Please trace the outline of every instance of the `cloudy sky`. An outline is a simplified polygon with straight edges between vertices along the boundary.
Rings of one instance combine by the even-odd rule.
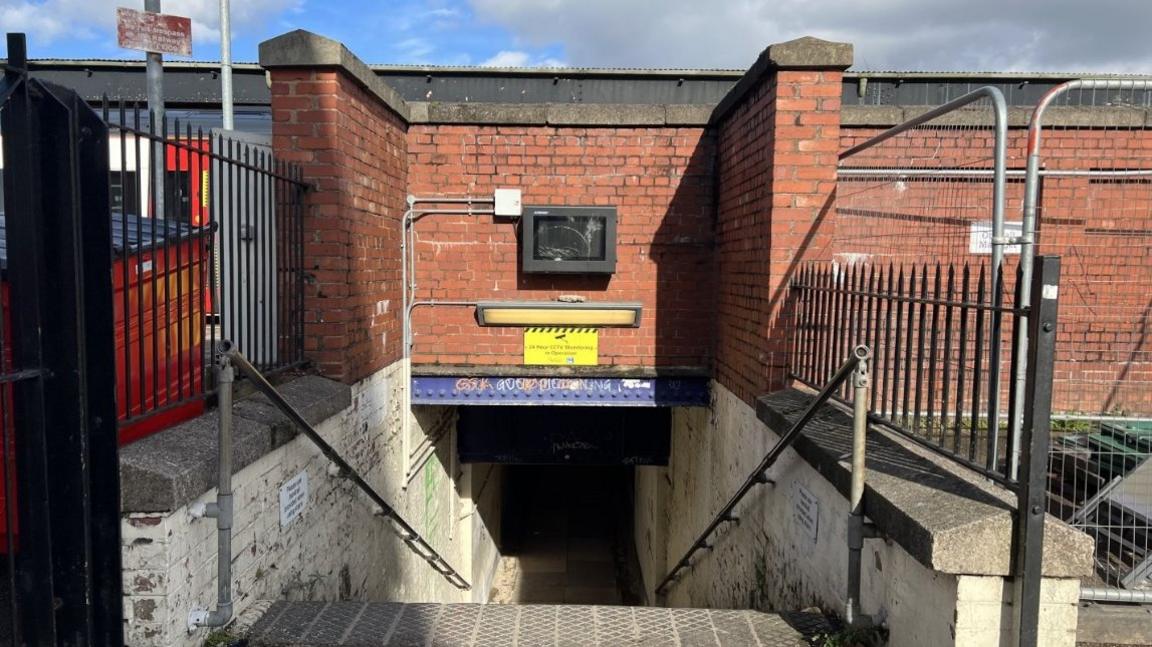
[[[303,28],[343,41],[366,62],[459,65],[745,68],[765,45],[807,34],[856,45],[856,69],[906,70],[1152,72],[1152,47],[1146,33],[1152,22],[1152,0],[373,0],[233,0],[234,56],[238,61],[255,61],[257,42],[291,29]],[[31,56],[39,58],[140,58],[137,54],[116,48],[114,24],[115,6],[142,6],[142,0],[0,0],[0,31],[26,31]],[[217,0],[163,0],[164,12],[192,16],[196,60],[216,60],[219,46]]]

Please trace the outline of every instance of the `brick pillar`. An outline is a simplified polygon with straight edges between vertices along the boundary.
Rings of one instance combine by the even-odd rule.
[[[407,164],[406,136],[408,109],[404,101],[340,43],[303,31],[295,31],[260,44],[260,64],[270,71],[274,158],[300,164],[305,181],[311,183],[305,214],[305,354],[326,376],[352,384],[401,358],[400,227],[406,204]]]
[[[718,281],[716,378],[749,404],[759,395],[785,385],[791,336],[787,283],[803,261],[828,259],[839,139],[842,73],[852,62],[852,45],[805,38],[770,46],[715,110],[712,122],[718,133],[718,190],[717,245]]]

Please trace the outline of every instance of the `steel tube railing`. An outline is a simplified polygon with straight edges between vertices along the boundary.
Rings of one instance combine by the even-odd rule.
[[[354,485],[367,495],[377,508],[377,513],[389,520],[398,534],[413,551],[458,589],[470,591],[471,587],[466,579],[457,572],[446,559],[442,556],[370,485],[363,478],[283,397],[238,349],[228,347],[222,349],[223,353],[241,373],[283,413]]]
[[[992,202],[992,233],[990,266],[995,310],[991,314],[988,333],[989,357],[988,411],[991,420],[999,419],[1000,403],[1000,359],[1003,320],[999,308],[1003,303],[1003,263],[1005,246],[1021,242],[1005,236],[1005,194],[1007,174],[1007,145],[1008,111],[1002,91],[992,86],[984,86],[906,121],[841,152],[838,157],[841,161],[928,122],[983,99],[991,101],[994,114],[994,134],[992,174],[993,181]],[[987,450],[989,464],[995,464],[998,460],[995,434],[990,434]],[[1020,239],[1027,240],[1027,234]]]
[[[1030,119],[1027,144],[1027,160],[1022,222],[1020,265],[1019,303],[1029,303],[1031,299],[1031,279],[1034,265],[1041,169],[1041,154],[1043,119],[1047,108],[1061,95],[1075,89],[1152,90],[1152,81],[1129,79],[1080,79],[1064,83],[1049,90],[1038,103]],[[1014,341],[1014,353],[1019,359],[1015,375],[1015,383],[1011,386],[1013,400],[1022,401],[1025,396],[1027,367],[1028,330],[1026,326],[1019,326],[1015,332]],[[1013,478],[1017,476],[1021,454],[1020,442],[1023,431],[1023,414],[1017,410],[1009,421],[1010,451],[1008,475]]]
[[[711,548],[708,539],[722,524],[736,520],[732,513],[742,500],[755,486],[772,483],[765,473],[779,458],[816,414],[820,407],[828,401],[838,389],[852,377],[861,363],[871,357],[871,351],[866,346],[858,345],[853,350],[850,358],[843,363],[800,417],[767,453],[721,510],[693,542],[685,553],[654,590],[658,596],[663,594],[674,581],[680,572],[689,567],[692,558],[700,549]]]

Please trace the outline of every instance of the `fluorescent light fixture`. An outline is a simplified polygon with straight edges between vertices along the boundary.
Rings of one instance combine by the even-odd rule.
[[[578,303],[556,302],[486,302],[477,304],[476,311],[477,320],[481,326],[521,326],[616,327],[639,327],[642,310],[642,305],[638,303]]]

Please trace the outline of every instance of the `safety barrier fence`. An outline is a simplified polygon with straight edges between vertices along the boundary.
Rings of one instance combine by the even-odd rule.
[[[242,133],[196,130],[178,120],[155,119],[153,114],[137,105],[103,103],[102,113],[110,129],[109,143],[114,295],[117,361],[117,394],[122,442],[128,442],[201,411],[206,397],[215,392],[209,352],[218,339],[227,338],[243,344],[260,370],[271,373],[298,365],[304,361],[303,310],[303,225],[305,184],[297,167],[272,158],[269,142]]]

